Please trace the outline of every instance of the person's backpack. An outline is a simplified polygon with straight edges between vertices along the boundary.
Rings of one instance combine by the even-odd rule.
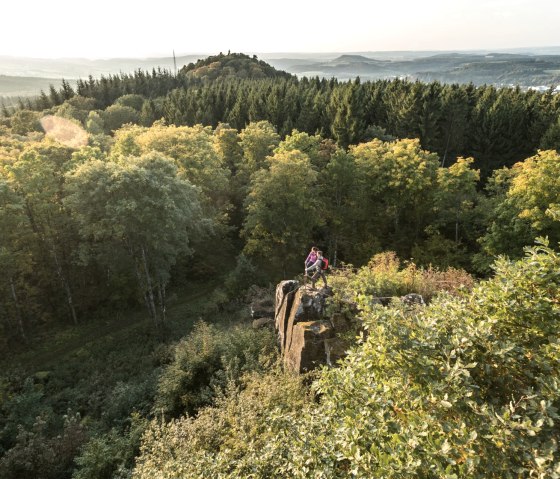
[[[322,265],[321,269],[323,270],[327,270],[329,265],[329,261],[328,258],[324,257],[322,259]]]

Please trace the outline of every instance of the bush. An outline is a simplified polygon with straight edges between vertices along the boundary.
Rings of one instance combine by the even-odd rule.
[[[295,414],[302,409],[305,403],[311,400],[302,384],[302,377],[285,375],[277,371],[262,375],[252,373],[242,377],[242,388],[230,383],[226,394],[218,396],[215,406],[202,409],[196,418],[185,417],[163,424],[156,420],[152,421],[143,438],[141,452],[133,476],[137,479],[149,479],[156,477],[161,479],[182,478],[255,477],[271,477],[268,457],[260,455],[267,442],[273,438],[268,422],[268,417],[273,410],[278,414]]]
[[[456,293],[462,289],[471,289],[474,282],[472,276],[463,270],[450,267],[443,271],[432,267],[424,268],[419,268],[413,263],[409,263],[402,269],[400,261],[394,252],[387,252],[375,255],[366,266],[361,268],[354,274],[352,267],[348,266],[341,268],[331,276],[330,282],[335,292],[335,297],[352,302],[361,297],[383,297],[388,298],[402,296],[411,293],[417,293],[423,295],[425,300],[429,300],[440,292]]]
[[[225,281],[225,287],[228,293],[231,298],[237,298],[252,285],[262,283],[264,278],[262,274],[260,274],[257,268],[248,257],[242,254],[237,257],[235,269],[229,273]]]
[[[177,344],[173,361],[163,372],[160,378],[154,409],[155,413],[175,417],[186,412],[193,415],[200,407],[210,404],[217,389],[223,389],[228,381],[235,380],[248,371],[262,370],[274,360],[276,349],[273,335],[267,330],[254,330],[247,326],[237,326],[227,329],[199,322],[188,337]]]
[[[9,450],[0,460],[0,476],[4,479],[24,479],[28,478],[41,479],[62,479],[70,477],[73,466],[73,459],[77,451],[86,439],[86,434],[81,424],[79,416],[67,415],[62,433],[54,437],[47,437],[47,422],[44,417],[38,417],[31,430],[27,431],[21,427],[14,447]]]
[[[131,418],[131,425],[122,434],[116,429],[112,429],[106,434],[93,438],[84,445],[79,455],[75,460],[77,467],[72,476],[73,479],[124,479],[130,477],[134,462],[134,458],[138,454],[142,435],[147,425],[147,421],[134,413]]]
[[[32,378],[26,378],[20,391],[11,391],[8,387],[4,394],[10,398],[2,403],[2,412],[0,424],[2,428],[0,432],[0,444],[2,448],[8,449],[16,443],[16,439],[22,430],[30,430],[35,423],[38,417],[51,417],[52,413],[52,409],[43,403],[44,394],[41,388],[35,385]]]
[[[521,477],[560,478],[560,415],[560,255],[544,245],[529,249],[524,259],[513,263],[504,259],[497,261],[495,277],[476,286],[474,290],[436,296],[428,307],[412,307],[397,302],[386,308],[373,303],[363,292],[372,286],[371,270],[389,275],[385,285],[399,272],[391,255],[376,260],[355,278],[347,277],[362,293],[355,292],[362,320],[368,332],[337,369],[323,369],[313,387],[319,401],[306,401],[291,409],[279,400],[278,407],[257,407],[242,394],[202,412],[197,419],[185,419],[164,425],[153,424],[144,438],[141,456],[134,477],[147,478],[162,470],[158,477],[349,478],[517,478]],[[259,398],[266,403],[266,389]]]
[[[110,133],[117,130],[126,124],[130,123],[134,124],[138,123],[139,117],[139,113],[134,109],[128,106],[125,106],[116,104],[108,107],[102,114],[103,123],[106,133]]]

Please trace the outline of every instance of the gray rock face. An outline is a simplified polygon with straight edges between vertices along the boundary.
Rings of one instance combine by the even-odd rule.
[[[301,373],[309,371],[321,364],[325,364],[325,340],[331,338],[334,333],[330,322],[325,320],[315,320],[317,321],[301,322],[296,324],[292,331],[290,348],[286,352],[284,358],[284,364],[286,368],[292,371]]]
[[[338,311],[327,316],[327,298],[333,294],[330,288],[313,289],[309,286],[301,286],[296,280],[281,281],[276,288],[274,312],[274,325],[286,369],[298,373],[309,371],[323,364],[335,366],[337,361],[345,357],[350,346],[349,341],[341,338],[339,333],[347,333],[346,337],[352,336],[351,331],[357,331],[361,329],[360,321],[355,318],[359,311],[355,303],[348,301],[345,309],[350,311],[349,315]],[[412,293],[400,298],[403,303],[412,307],[425,304],[423,297],[418,294]],[[394,297],[371,297],[371,305],[387,306]],[[255,327],[268,323],[263,319],[253,323]],[[367,331],[362,332],[367,335]]]
[[[274,323],[274,319],[271,317],[267,318],[261,318],[253,320],[252,325],[253,329],[258,329],[266,327],[273,327]]]
[[[410,306],[416,305],[420,305],[425,306],[426,304],[422,296],[422,295],[415,293],[410,293],[400,298],[403,303]]]
[[[328,287],[316,290],[306,287],[300,287],[298,283],[293,281],[283,281],[276,287],[275,326],[281,351],[283,355],[285,367],[289,370],[299,373],[311,370],[321,364],[327,364],[327,357],[325,341],[334,337],[336,330],[335,322],[341,327],[340,331],[347,330],[348,326],[343,318],[337,317],[334,323],[326,316],[326,300],[332,293]]]
[[[299,283],[296,281],[283,281],[277,285],[276,291],[275,314],[275,328],[277,332],[279,342],[282,353],[284,352],[286,340],[288,322],[294,299],[299,287]]]

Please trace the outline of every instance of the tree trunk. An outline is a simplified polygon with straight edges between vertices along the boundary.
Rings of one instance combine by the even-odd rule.
[[[166,319],[166,304],[165,289],[165,285],[163,285],[160,280],[160,282],[158,282],[158,292],[160,308],[162,320],[162,323],[165,323]]]
[[[18,328],[20,335],[26,344],[28,341],[25,331],[23,320],[23,316],[21,308],[15,287],[15,284],[11,275],[10,278],[10,284],[12,296],[15,305]]]
[[[71,314],[74,325],[78,325],[78,320],[73,301],[73,298],[70,286],[59,261],[55,246],[53,244],[51,248],[56,267],[57,274],[62,284],[66,294],[68,304]]]
[[[150,312],[157,329],[160,326],[157,311],[155,304],[154,291],[153,292],[152,280],[150,275],[149,270],[146,253],[144,246],[142,244],[141,248],[142,258],[145,275],[146,281],[146,287]]]
[[[151,316],[151,313],[148,296],[146,289],[143,285],[143,281],[141,272],[137,261],[136,260],[135,255],[133,249],[130,244],[129,245],[127,241],[127,245],[132,259],[133,260],[134,268],[138,283],[138,287],[142,290],[142,295],[144,299],[146,308]]]

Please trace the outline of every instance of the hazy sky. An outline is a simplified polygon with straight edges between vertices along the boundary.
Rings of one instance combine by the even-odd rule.
[[[394,50],[445,50],[490,49],[560,45],[560,0],[397,0],[393,1],[357,0],[320,1],[288,0],[267,1],[263,0],[181,0],[99,0],[84,2],[73,0],[4,0],[0,6],[0,55],[47,57],[81,57],[100,58],[126,56],[140,57],[170,55],[173,49],[178,53],[215,53],[229,50],[239,52],[328,52]]]

